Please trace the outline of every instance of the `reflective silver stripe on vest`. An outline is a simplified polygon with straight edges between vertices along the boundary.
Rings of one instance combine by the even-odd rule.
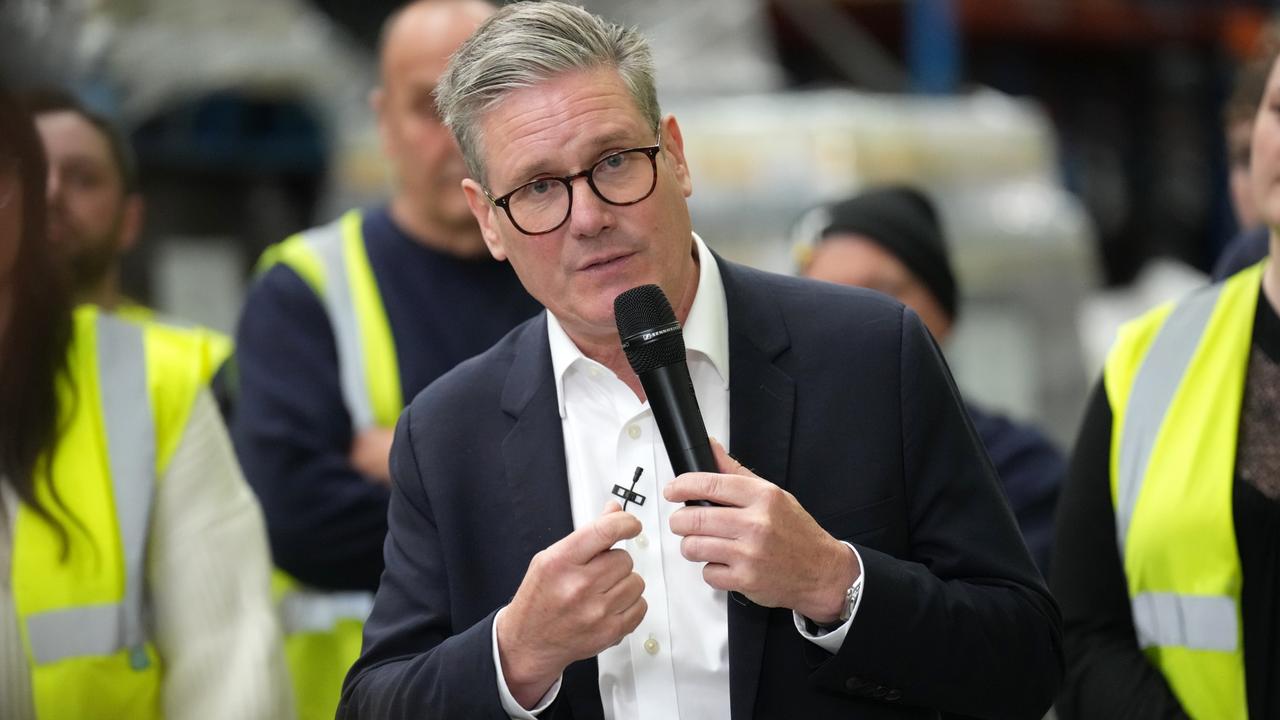
[[[1150,461],[1152,450],[1171,403],[1189,366],[1219,299],[1223,285],[1219,284],[1195,293],[1177,305],[1169,314],[1147,352],[1135,377],[1126,406],[1118,459],[1116,523],[1120,555],[1124,558],[1127,536]],[[1238,647],[1238,622],[1234,598],[1226,596],[1198,596],[1164,592],[1145,592],[1130,601],[1139,647],[1184,647],[1189,649],[1231,652]]]
[[[1177,305],[1171,312],[1151,344],[1135,377],[1126,406],[1118,457],[1117,500],[1116,514],[1118,545],[1123,558],[1128,533],[1154,444],[1170,404],[1189,365],[1221,293],[1222,283],[1195,293]]]
[[[35,661],[41,664],[54,662],[68,658],[87,656],[110,656],[130,645],[124,640],[125,634],[124,609],[122,604],[109,603],[34,614],[27,618],[27,629]]]
[[[320,258],[325,277],[324,303],[333,329],[337,349],[341,389],[353,426],[357,431],[375,426],[373,410],[367,387],[363,353],[358,321],[352,295],[343,249],[343,217],[333,222],[306,232],[304,237]]]
[[[117,521],[124,555],[124,596],[120,603],[85,606],[35,614],[27,618],[28,635],[36,663],[47,663],[70,657],[109,655],[126,648],[132,649],[135,670],[145,666],[145,572],[146,550],[155,486],[155,434],[149,399],[143,327],[100,314],[96,328],[100,396]]]
[[[1233,652],[1237,649],[1239,635],[1236,608],[1232,598],[1220,596],[1197,596],[1150,592],[1140,594],[1132,600],[1133,616],[1140,648],[1156,646],[1168,647],[1175,646],[1198,650]]]
[[[280,602],[280,613],[284,634],[289,635],[301,632],[326,632],[332,630],[340,620],[353,620],[363,623],[368,617],[374,602],[373,594],[365,592],[319,592],[302,589],[289,592]]]

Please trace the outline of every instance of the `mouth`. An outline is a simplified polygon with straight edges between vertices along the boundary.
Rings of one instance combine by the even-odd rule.
[[[612,255],[590,260],[579,267],[579,271],[591,273],[600,273],[609,272],[622,267],[636,253],[630,252]]]

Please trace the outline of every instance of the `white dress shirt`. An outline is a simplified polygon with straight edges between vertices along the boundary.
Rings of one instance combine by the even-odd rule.
[[[597,657],[600,690],[605,720],[729,719],[728,595],[704,583],[701,563],[688,562],[680,552],[681,538],[669,530],[669,518],[681,505],[663,500],[661,488],[673,479],[673,472],[648,403],[641,403],[632,390],[607,367],[583,355],[553,315],[547,314],[548,335],[563,431],[572,516],[575,529],[598,519],[616,484],[629,489],[637,467],[643,469],[634,491],[645,497],[643,504],[631,503],[625,508],[643,523],[641,535],[618,544],[632,555],[635,571],[644,579],[647,614],[635,631]],[[699,263],[699,279],[695,297],[683,327],[689,371],[708,434],[729,448],[729,349],[726,302],[719,268],[700,237],[693,237]],[[524,710],[512,697],[502,675],[494,629],[493,644],[500,696],[505,710],[514,718],[533,718],[553,701],[559,689],[558,681],[532,710]],[[798,613],[796,624],[801,634],[832,652],[839,650],[849,623],[821,636],[808,635]]]

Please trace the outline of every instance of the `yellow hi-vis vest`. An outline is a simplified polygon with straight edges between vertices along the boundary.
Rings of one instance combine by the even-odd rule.
[[[42,460],[41,472],[50,467],[52,486],[71,514],[55,501],[48,482],[35,485],[40,499],[67,532],[69,547],[65,561],[57,531],[25,504],[17,506],[13,528],[12,582],[21,635],[31,672],[35,716],[41,720],[70,720],[84,718],[144,720],[161,717],[160,688],[163,666],[149,635],[146,583],[148,539],[155,489],[179,442],[195,400],[204,383],[195,355],[197,349],[190,335],[125,322],[86,306],[76,309],[69,361],[70,382],[58,388],[65,427],[51,456]]]
[[[1176,304],[1162,306],[1123,327],[1105,365],[1104,380],[1113,415],[1110,467],[1112,499],[1117,525],[1117,538],[1127,582],[1138,643],[1151,663],[1161,671],[1184,709],[1194,718],[1246,718],[1247,710],[1240,616],[1241,570],[1235,536],[1232,498],[1239,419],[1264,264],[1255,265],[1222,283],[1201,289]]]
[[[258,263],[258,273],[280,263],[287,265],[309,284],[326,309],[336,343],[342,392],[355,431],[375,427],[393,427],[403,407],[399,370],[391,329],[369,260],[362,232],[362,215],[353,209],[330,224],[299,233],[268,249]],[[373,594],[356,592],[327,592],[305,586],[278,569],[272,579],[285,637],[285,649],[295,692],[296,705],[301,720],[331,719],[336,711],[345,674],[360,654],[363,624],[372,607]]]
[[[199,348],[199,356],[205,367],[204,373],[210,381],[217,372],[231,356],[234,350],[234,343],[231,337],[206,327],[161,314],[150,308],[127,299],[110,312],[118,317],[143,325],[158,324],[191,334],[196,340]]]

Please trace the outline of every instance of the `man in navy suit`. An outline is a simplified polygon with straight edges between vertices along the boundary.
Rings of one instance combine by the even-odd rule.
[[[441,113],[459,140],[471,174],[462,186],[492,255],[511,262],[526,289],[549,309],[420,393],[397,425],[385,571],[366,631],[364,653],[347,677],[339,718],[687,718],[932,717],[941,712],[988,717],[1041,717],[1053,699],[1062,671],[1059,613],[1033,565],[935,344],[916,315],[894,301],[865,291],[767,274],[722,261],[693,233],[686,201],[693,188],[676,119],[659,114],[648,49],[642,38],[571,5],[516,3],[495,14],[454,56],[437,92]],[[647,282],[662,286],[683,326],[691,376],[709,432],[734,452],[715,446],[720,472],[673,476],[641,387],[620,346],[611,306],[618,293]],[[633,484],[640,499],[625,510],[609,500],[612,486]],[[683,506],[692,498],[714,501],[714,507]]]

